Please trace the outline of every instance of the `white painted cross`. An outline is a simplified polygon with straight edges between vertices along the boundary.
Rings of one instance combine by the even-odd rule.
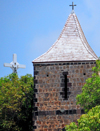
[[[20,68],[26,68],[26,66],[24,65],[20,65],[17,61],[17,55],[15,54],[13,54],[13,60],[10,64],[8,63],[4,63],[5,68],[6,67],[10,67],[13,71],[13,73],[17,73],[17,69]]]

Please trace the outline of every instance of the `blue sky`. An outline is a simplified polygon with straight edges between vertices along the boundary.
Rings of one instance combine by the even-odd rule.
[[[26,65],[26,69],[18,69],[18,73],[19,77],[28,73],[33,75],[33,69],[32,60],[36,58],[41,55],[49,49],[59,36],[68,17],[71,12],[71,7],[69,6],[72,2],[71,0],[0,0],[0,77],[2,77],[12,73],[12,69],[8,67],[4,67],[3,64],[5,63],[9,63],[12,61],[12,57],[15,52],[17,55],[17,59],[18,63]],[[75,12],[77,16],[82,28],[88,42],[97,55],[98,56],[100,56],[100,4],[100,0],[90,1],[92,0],[74,0],[73,2],[78,6],[76,7],[75,8]]]

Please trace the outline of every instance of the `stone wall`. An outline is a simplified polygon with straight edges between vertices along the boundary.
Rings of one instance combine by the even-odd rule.
[[[35,62],[34,67],[34,104],[33,123],[34,123],[33,128],[34,131],[61,131],[63,127],[64,128],[66,124],[70,124],[71,121],[77,122],[77,120],[84,112],[79,105],[76,105],[76,98],[75,100],[76,95],[81,93],[82,89],[82,87],[85,83],[85,80],[92,75],[92,66],[93,68],[96,64],[95,61],[88,61],[86,62],[65,62],[37,64]],[[67,76],[67,98],[65,98],[65,82],[64,77],[65,73]]]

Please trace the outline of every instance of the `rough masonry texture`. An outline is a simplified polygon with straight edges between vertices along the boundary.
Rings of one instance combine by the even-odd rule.
[[[92,76],[92,66],[93,68],[96,64],[95,61],[85,61],[83,62],[64,62],[50,63],[38,64],[34,64],[34,85],[35,83],[34,92],[34,112],[33,116],[34,126],[33,125],[34,131],[61,131],[65,126],[65,125],[70,123],[71,122],[77,122],[77,120],[84,112],[80,106],[78,105],[76,105],[76,100],[75,98],[77,94],[81,93],[82,89],[82,87],[84,84],[86,79]],[[67,85],[68,91],[67,89],[68,99],[64,99],[64,73],[67,73]]]
[[[84,112],[84,110],[79,106],[81,105],[76,105],[76,96],[82,92],[82,88],[85,83],[86,79],[92,76],[92,69],[96,64],[95,62],[98,58],[88,43],[82,30],[81,26],[75,13],[72,10],[72,12],[69,16],[65,25],[58,39],[57,40],[51,47],[48,51],[34,60],[33,59],[34,73],[34,101],[33,126],[33,130],[36,131],[59,131],[64,130],[65,125],[70,124],[70,122],[77,122],[77,120]]]

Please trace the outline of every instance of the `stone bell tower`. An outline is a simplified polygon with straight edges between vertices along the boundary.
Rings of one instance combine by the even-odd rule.
[[[94,67],[96,63],[95,62],[98,58],[92,49],[89,45],[82,30],[81,26],[75,13],[72,11],[68,18],[62,31],[58,39],[57,40],[51,47],[48,51],[34,60],[33,59],[34,73],[34,105],[33,124],[34,122],[33,130],[36,131],[61,131],[65,126],[66,125],[71,123],[69,122],[76,122],[77,120],[84,112],[80,106],[76,104],[76,100],[75,98],[77,94],[81,93],[82,86],[84,85],[86,79],[92,75],[92,67]]]

